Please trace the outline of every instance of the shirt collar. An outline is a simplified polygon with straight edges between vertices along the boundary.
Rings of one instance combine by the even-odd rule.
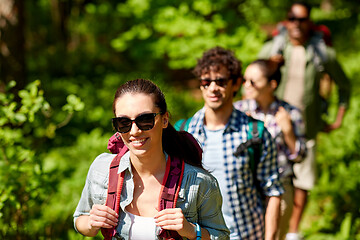
[[[242,113],[234,108],[228,122],[225,127],[225,132],[232,131],[238,131],[240,130],[240,126],[238,123],[238,115]],[[196,118],[193,124],[198,126],[198,129],[199,133],[203,133],[205,131],[204,126],[205,111],[205,107],[203,107],[198,113]]]
[[[256,110],[254,111],[258,113],[260,112],[263,112],[263,110],[261,110],[259,105],[254,99],[250,99],[252,100],[249,100],[249,103],[250,109]],[[275,100],[270,104],[268,112],[277,112],[277,110],[279,106],[279,102],[278,98],[275,97]]]
[[[130,157],[130,151],[128,151],[121,157],[120,164],[119,162],[118,174],[119,174],[127,169],[129,169],[129,171],[132,175],[132,171]],[[168,158],[168,154],[165,152],[164,151],[166,162]]]
[[[127,169],[129,169],[130,173],[132,172],[131,170],[130,155],[130,151],[127,151],[121,158],[119,165],[118,171],[118,175],[119,174]]]

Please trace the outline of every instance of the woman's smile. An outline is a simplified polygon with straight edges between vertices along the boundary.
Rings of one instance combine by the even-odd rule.
[[[131,139],[131,137],[129,140],[131,145],[138,148],[138,147],[142,147],[146,142],[148,139],[148,138],[135,139]]]

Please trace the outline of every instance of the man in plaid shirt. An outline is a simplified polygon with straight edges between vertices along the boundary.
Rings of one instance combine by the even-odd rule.
[[[247,149],[236,158],[233,154],[240,144],[247,141],[250,118],[245,114],[233,108],[233,98],[241,85],[241,64],[231,52],[220,47],[216,47],[205,52],[195,68],[194,73],[200,80],[200,88],[205,102],[204,107],[193,116],[188,126],[188,131],[199,140],[204,150],[203,159],[204,167],[210,171],[218,180],[223,199],[222,209],[226,223],[231,232],[230,239],[263,240],[275,239],[279,214],[280,196],[283,192],[279,177],[275,144],[269,132],[265,129],[263,133],[260,159],[256,171],[256,177],[261,187],[261,191],[267,198],[266,214],[261,196],[255,184],[250,164],[250,158]]]

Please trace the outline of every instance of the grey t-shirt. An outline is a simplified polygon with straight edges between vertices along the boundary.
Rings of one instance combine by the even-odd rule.
[[[204,168],[211,172],[211,173],[218,181],[221,192],[223,199],[222,210],[226,224],[232,234],[229,239],[235,240],[236,239],[240,239],[238,235],[234,229],[236,227],[231,209],[228,204],[230,200],[227,194],[227,184],[223,159],[224,154],[223,149],[222,135],[223,135],[224,128],[217,130],[210,130],[205,126],[204,127],[206,136],[207,136],[206,146],[206,151],[204,151],[203,160]]]

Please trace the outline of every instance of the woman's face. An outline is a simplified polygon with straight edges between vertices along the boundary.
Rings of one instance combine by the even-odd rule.
[[[273,95],[274,89],[270,84],[267,79],[264,75],[260,67],[256,64],[252,64],[247,67],[247,68],[244,74],[244,85],[245,95],[246,99],[254,99],[258,101],[266,97],[266,98]]]
[[[135,122],[132,122],[130,131],[126,133],[120,133],[121,136],[124,143],[129,149],[131,153],[139,157],[148,155],[155,151],[162,151],[162,136],[163,128],[166,128],[168,124],[168,113],[162,114],[164,115],[159,114],[155,116],[154,127],[148,130],[142,130],[137,126]],[[141,93],[126,93],[120,97],[116,100],[115,109],[115,113],[116,117],[126,117],[132,120],[139,116],[143,114],[150,113],[159,113],[160,109],[155,106],[153,96]]]

